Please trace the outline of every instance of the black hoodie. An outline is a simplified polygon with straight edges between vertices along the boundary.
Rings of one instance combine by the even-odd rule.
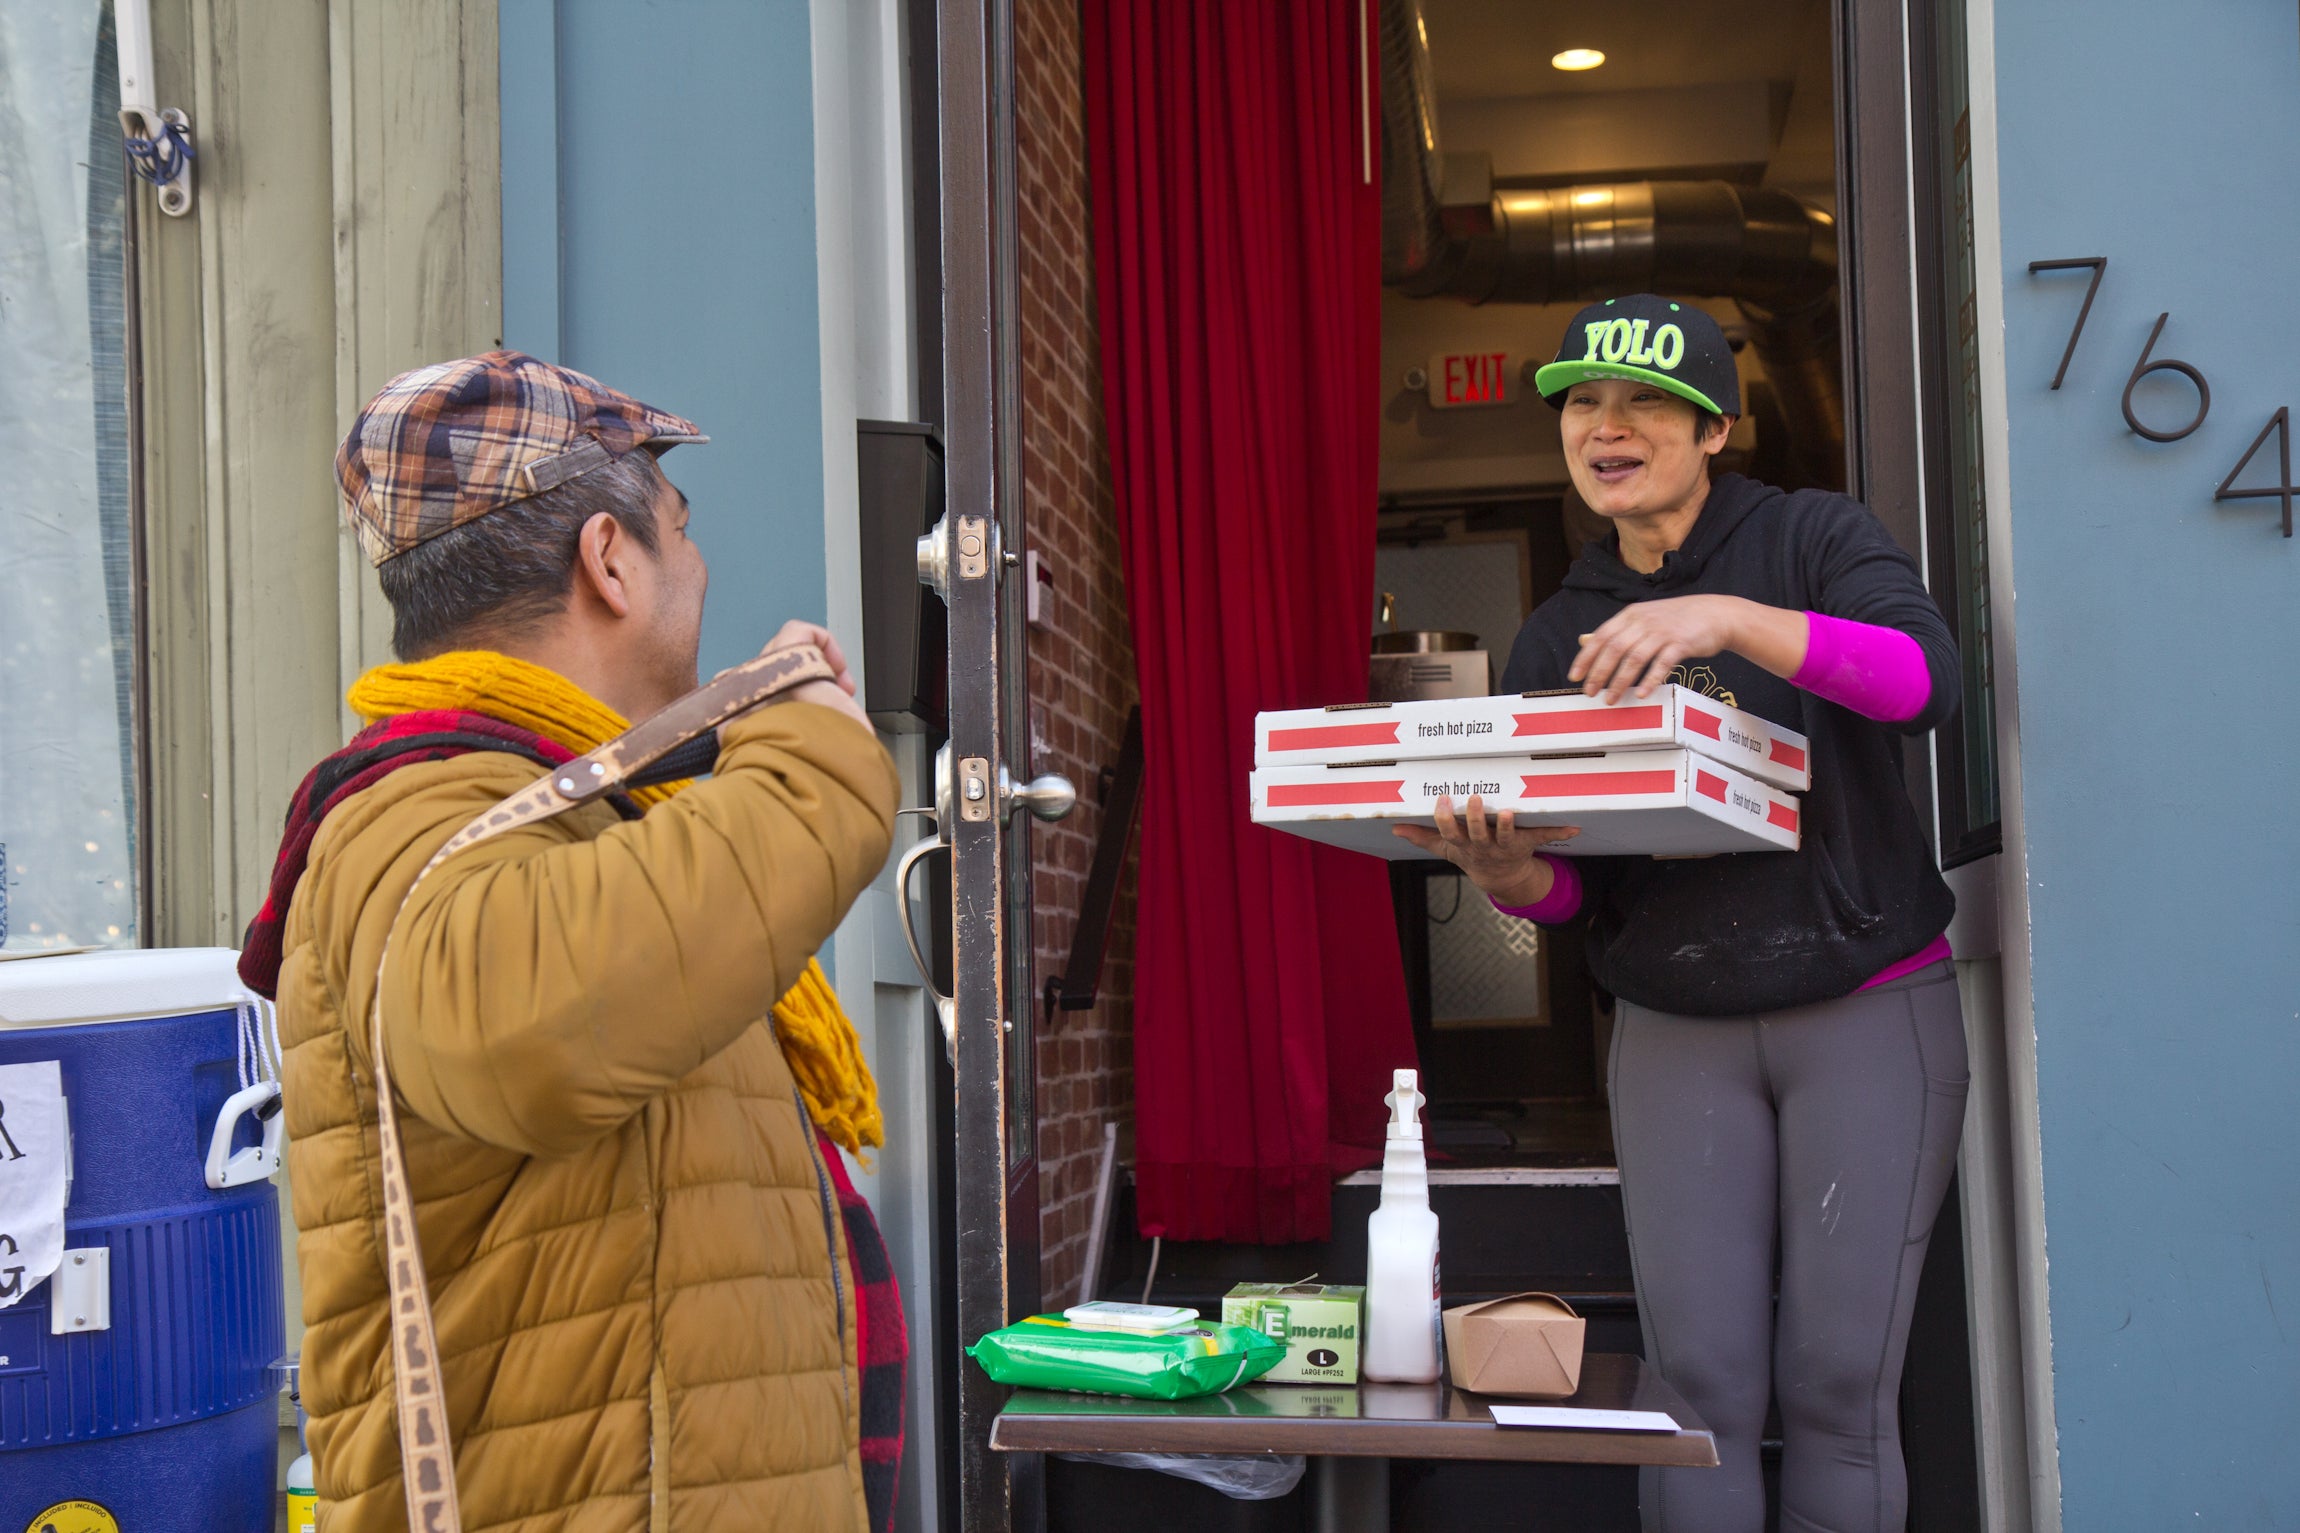
[[[1812,786],[1803,799],[1801,848],[1683,860],[1584,857],[1591,969],[1606,990],[1652,1010],[1721,1017],[1781,1009],[1844,997],[1889,965],[1915,954],[1945,930],[1954,908],[1906,792],[1899,735],[1928,732],[1956,711],[1961,683],[1954,641],[1912,562],[1865,507],[1841,494],[1813,489],[1789,493],[1730,473],[1718,477],[1687,540],[1650,576],[1630,570],[1619,558],[1617,535],[1587,546],[1557,592],[1527,619],[1514,643],[1501,685],[1505,693],[1564,688],[1580,639],[1631,602],[1716,593],[1896,629],[1920,644],[1933,685],[1925,710],[1907,722],[1883,724],[1817,697],[1732,652],[1683,663],[1671,679],[1809,736]]]

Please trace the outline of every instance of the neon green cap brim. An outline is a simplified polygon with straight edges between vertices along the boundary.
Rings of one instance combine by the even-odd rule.
[[[1724,415],[1729,413],[1704,393],[1688,384],[1665,373],[1623,364],[1580,360],[1554,361],[1539,368],[1535,376],[1535,390],[1554,407],[1562,405],[1559,397],[1579,382],[1610,379],[1648,383],[1686,399],[1712,414]]]

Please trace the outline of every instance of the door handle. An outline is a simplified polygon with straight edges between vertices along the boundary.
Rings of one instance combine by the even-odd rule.
[[[1076,805],[1077,789],[1064,775],[1052,773],[1044,774],[1018,787],[1002,765],[999,772],[999,786],[1002,822],[1009,819],[1014,808],[1021,807],[1042,822],[1053,822],[1065,818]]]
[[[911,873],[930,853],[949,848],[953,813],[952,757],[947,743],[937,751],[932,768],[934,803],[929,807],[899,809],[898,816],[917,815],[934,823],[937,835],[922,839],[907,849],[896,865],[895,892],[904,937],[922,985],[934,1007],[948,1053],[955,1064],[955,1000],[937,987],[932,963],[917,934],[910,895]],[[920,539],[922,564],[931,539]]]
[[[912,915],[909,887],[912,871],[928,854],[947,849],[947,841],[938,836],[921,839],[904,853],[896,868],[896,894],[903,933],[922,985],[934,1007],[948,1053],[955,1057],[955,999],[937,989],[932,965],[919,940]]]
[[[895,892],[904,937],[922,984],[935,1009],[947,1050],[955,1061],[955,1000],[936,986],[933,968],[915,927],[910,890],[913,871],[931,853],[949,848],[956,789],[949,746],[937,750],[934,768],[935,805],[901,809],[898,815],[917,815],[935,822],[937,835],[917,841],[900,857],[895,870]],[[1046,774],[1017,786],[1002,765],[997,772],[997,814],[1002,824],[1007,822],[1018,805],[1040,821],[1062,820],[1076,806],[1076,787],[1062,774]],[[966,762],[975,799],[982,797],[979,763]],[[921,539],[922,564],[933,540]],[[967,818],[987,818],[986,814],[968,813]]]

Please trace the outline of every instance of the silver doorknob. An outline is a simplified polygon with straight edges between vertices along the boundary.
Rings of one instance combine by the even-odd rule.
[[[946,599],[948,594],[947,514],[930,532],[918,538],[916,544],[916,568],[920,583]]]
[[[1065,776],[1050,773],[1016,787],[1001,767],[1000,780],[1003,818],[1009,817],[1013,808],[1019,806],[1041,821],[1052,822],[1065,818],[1076,805],[1077,789]]]

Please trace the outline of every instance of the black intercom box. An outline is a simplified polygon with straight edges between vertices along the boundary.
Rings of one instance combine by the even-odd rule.
[[[942,514],[944,498],[943,448],[937,429],[924,423],[858,420],[865,709],[880,727],[895,732],[947,732],[947,616],[941,597],[918,581],[917,540],[932,530]]]

